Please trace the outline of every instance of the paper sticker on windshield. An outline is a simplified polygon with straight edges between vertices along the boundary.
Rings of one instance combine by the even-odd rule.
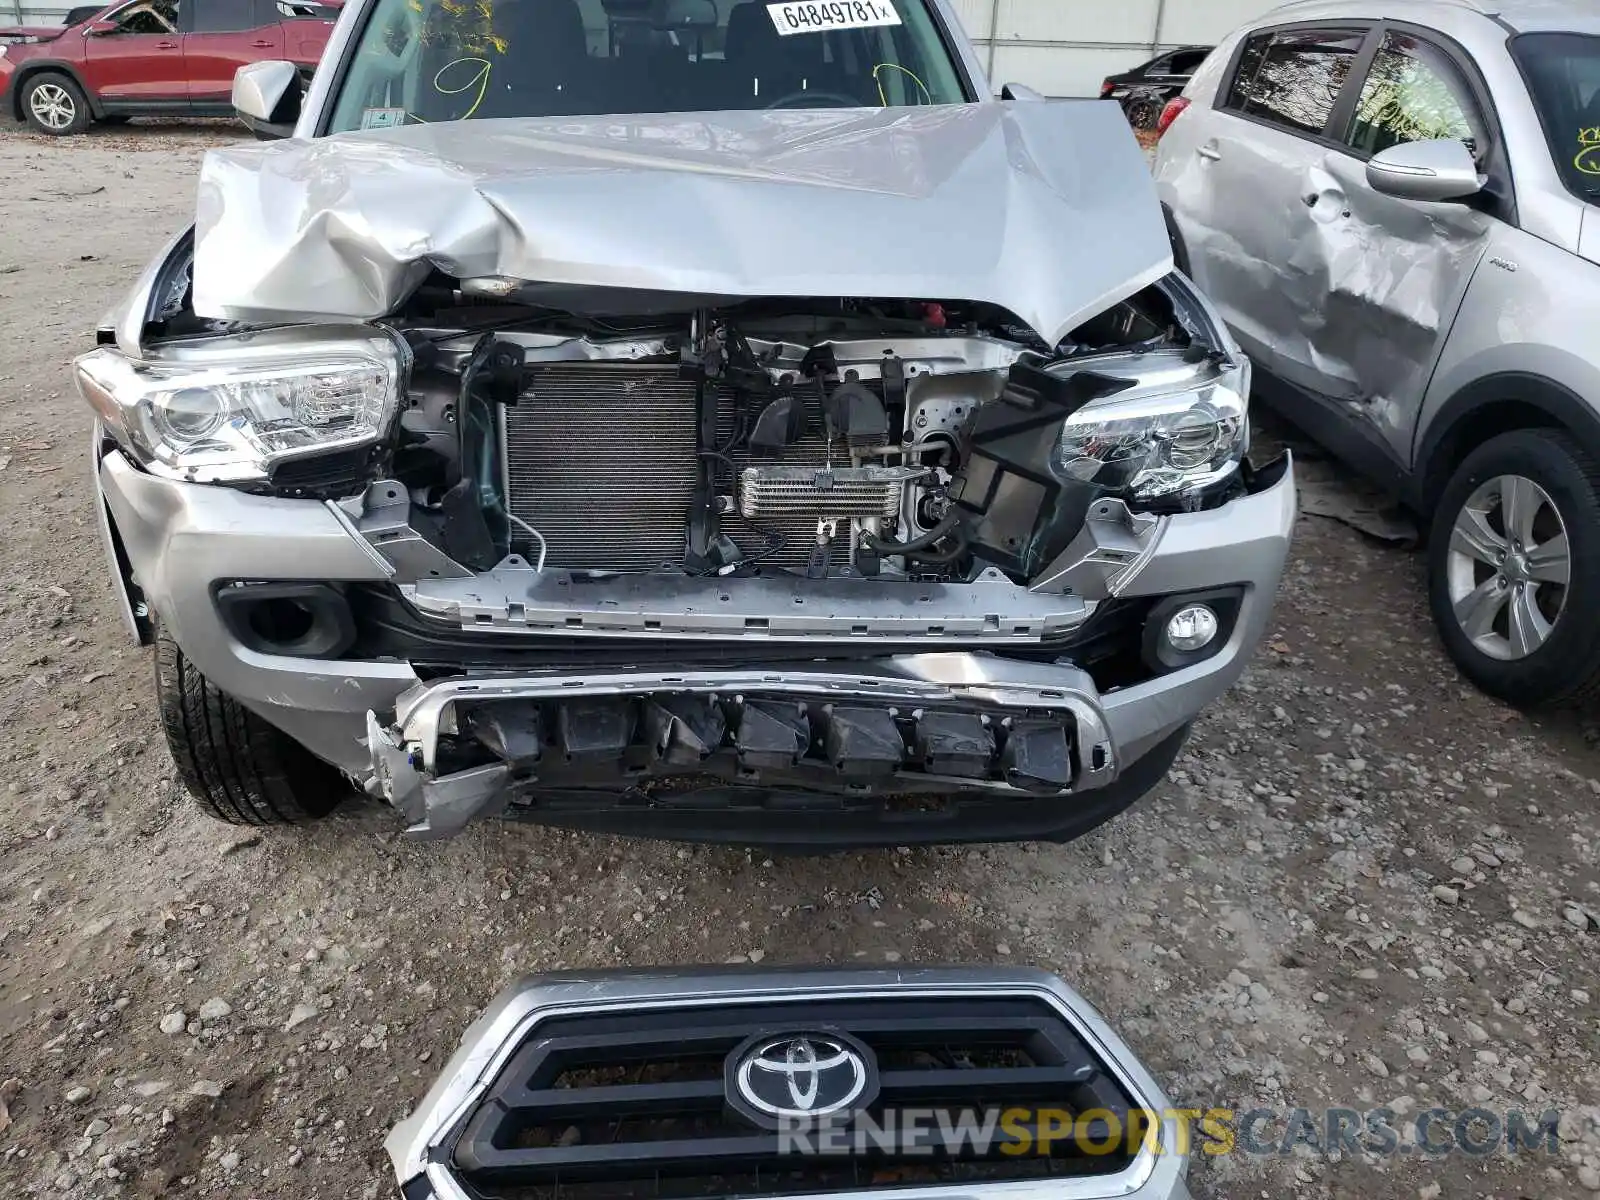
[[[360,125],[361,129],[389,128],[404,124],[407,111],[403,108],[389,107],[368,107],[363,110]]]
[[[767,8],[779,34],[785,36],[797,34],[823,32],[833,29],[849,29],[884,26],[896,26],[902,24],[900,16],[890,0],[787,0],[779,3],[768,3]]]

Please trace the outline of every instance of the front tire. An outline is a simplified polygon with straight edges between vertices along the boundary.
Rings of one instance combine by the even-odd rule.
[[[1600,694],[1600,625],[1591,616],[1600,605],[1600,466],[1562,431],[1526,429],[1496,437],[1470,453],[1444,488],[1433,516],[1428,561],[1430,604],[1445,647],[1465,675],[1482,690],[1521,708],[1574,705]]]
[[[353,790],[341,773],[211,684],[186,657],[174,641],[158,628],[155,651],[156,688],[163,728],[179,777],[205,815],[232,825],[294,825],[326,816]]]
[[[65,136],[83,132],[92,121],[92,113],[86,97],[75,81],[66,75],[55,72],[45,72],[31,77],[24,83],[20,97],[23,116],[28,125],[36,131],[55,136]]]

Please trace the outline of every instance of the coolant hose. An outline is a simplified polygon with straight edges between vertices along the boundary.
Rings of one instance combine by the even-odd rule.
[[[955,555],[946,558],[938,554],[927,554],[937,543],[958,530],[960,517],[952,513],[931,530],[917,538],[901,543],[881,539],[869,534],[863,539],[868,548],[887,556],[901,556],[920,557],[937,561],[950,561]],[[965,549],[965,538],[960,538],[961,549]]]

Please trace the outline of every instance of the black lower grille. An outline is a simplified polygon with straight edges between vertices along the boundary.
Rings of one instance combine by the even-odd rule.
[[[1132,1100],[1055,1008],[1029,996],[981,996],[957,998],[906,998],[644,1010],[552,1018],[540,1023],[467,1121],[453,1149],[454,1170],[472,1193],[482,1197],[606,1200],[611,1197],[719,1197],[746,1193],[799,1194],[865,1187],[922,1186],[1107,1174],[1127,1167],[1134,1157],[1126,1137]],[[877,1061],[877,1096],[858,1114],[859,1128],[886,1130],[910,1113],[952,1128],[1010,1110],[1013,1125],[1037,1130],[1041,1119],[1056,1121],[1056,1135],[1048,1150],[1002,1153],[999,1142],[917,1151],[880,1136],[814,1147],[819,1153],[795,1153],[782,1134],[758,1126],[729,1105],[725,1076],[727,1057],[754,1037],[794,1031],[844,1034],[867,1048]],[[1083,1144],[1060,1133],[1060,1120],[1102,1109]]]

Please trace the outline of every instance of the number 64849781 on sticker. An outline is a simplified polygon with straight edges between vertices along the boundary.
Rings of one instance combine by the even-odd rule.
[[[786,0],[767,6],[778,33],[785,36],[831,30],[900,25],[902,20],[890,0]]]

